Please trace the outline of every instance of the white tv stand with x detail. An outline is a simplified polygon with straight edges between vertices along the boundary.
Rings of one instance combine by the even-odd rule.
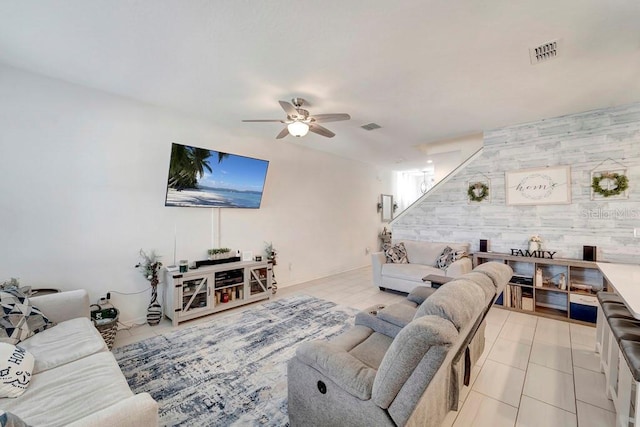
[[[165,315],[171,319],[174,326],[181,322],[204,316],[246,304],[270,298],[272,278],[272,266],[266,262],[250,261],[241,261],[202,267],[183,272],[165,270],[166,284],[165,300],[167,305]]]

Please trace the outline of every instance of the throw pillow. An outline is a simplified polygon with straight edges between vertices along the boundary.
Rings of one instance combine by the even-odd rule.
[[[466,250],[455,250],[448,246],[447,246],[438,258],[436,264],[438,268],[445,270],[454,262],[467,256]]]
[[[455,252],[451,247],[447,246],[438,258],[436,264],[437,267],[444,270],[448,268],[455,260]]]
[[[386,258],[388,263],[410,263],[407,256],[407,252],[403,242],[396,244],[391,247],[385,251]]]
[[[24,393],[30,382],[35,360],[33,355],[25,350],[12,344],[0,343],[0,398],[13,397],[17,397]]]
[[[0,427],[31,427],[17,416],[9,412],[3,411],[5,410],[0,410]]]
[[[0,342],[12,344],[16,344],[25,339],[54,325],[37,307],[33,306],[27,297],[17,289],[0,290],[0,306],[2,309],[0,321]]]

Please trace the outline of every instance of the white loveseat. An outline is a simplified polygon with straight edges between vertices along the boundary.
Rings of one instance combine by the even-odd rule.
[[[468,253],[469,249],[469,243],[438,243],[422,241],[402,240],[394,240],[393,244],[403,242],[407,253],[408,263],[403,264],[397,263],[387,263],[385,252],[377,252],[372,254],[373,284],[383,290],[388,289],[409,293],[417,286],[429,286],[430,282],[423,282],[422,278],[431,274],[455,278],[472,271],[472,260],[466,256],[452,263],[445,269],[441,269],[436,266],[437,260],[448,245],[455,251],[464,251]]]
[[[158,405],[148,393],[134,394],[130,389],[113,355],[108,349],[100,334],[90,320],[89,297],[84,289],[30,298],[34,306],[38,307],[56,326],[36,334],[18,344],[34,356],[35,362],[31,383],[20,397],[0,399],[0,408],[16,415],[29,425],[38,426],[90,426],[109,425],[123,427],[158,426]]]

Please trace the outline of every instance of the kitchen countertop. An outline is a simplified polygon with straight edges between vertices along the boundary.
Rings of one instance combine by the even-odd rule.
[[[609,283],[622,298],[629,309],[635,318],[640,319],[640,265],[630,264],[602,263],[598,262],[597,265]]]

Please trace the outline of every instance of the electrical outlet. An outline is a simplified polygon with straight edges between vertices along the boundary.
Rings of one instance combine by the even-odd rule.
[[[291,263],[289,263],[289,271],[292,271],[293,267],[293,264]]]
[[[365,255],[369,255],[370,253],[370,248],[366,247],[365,250]]]

